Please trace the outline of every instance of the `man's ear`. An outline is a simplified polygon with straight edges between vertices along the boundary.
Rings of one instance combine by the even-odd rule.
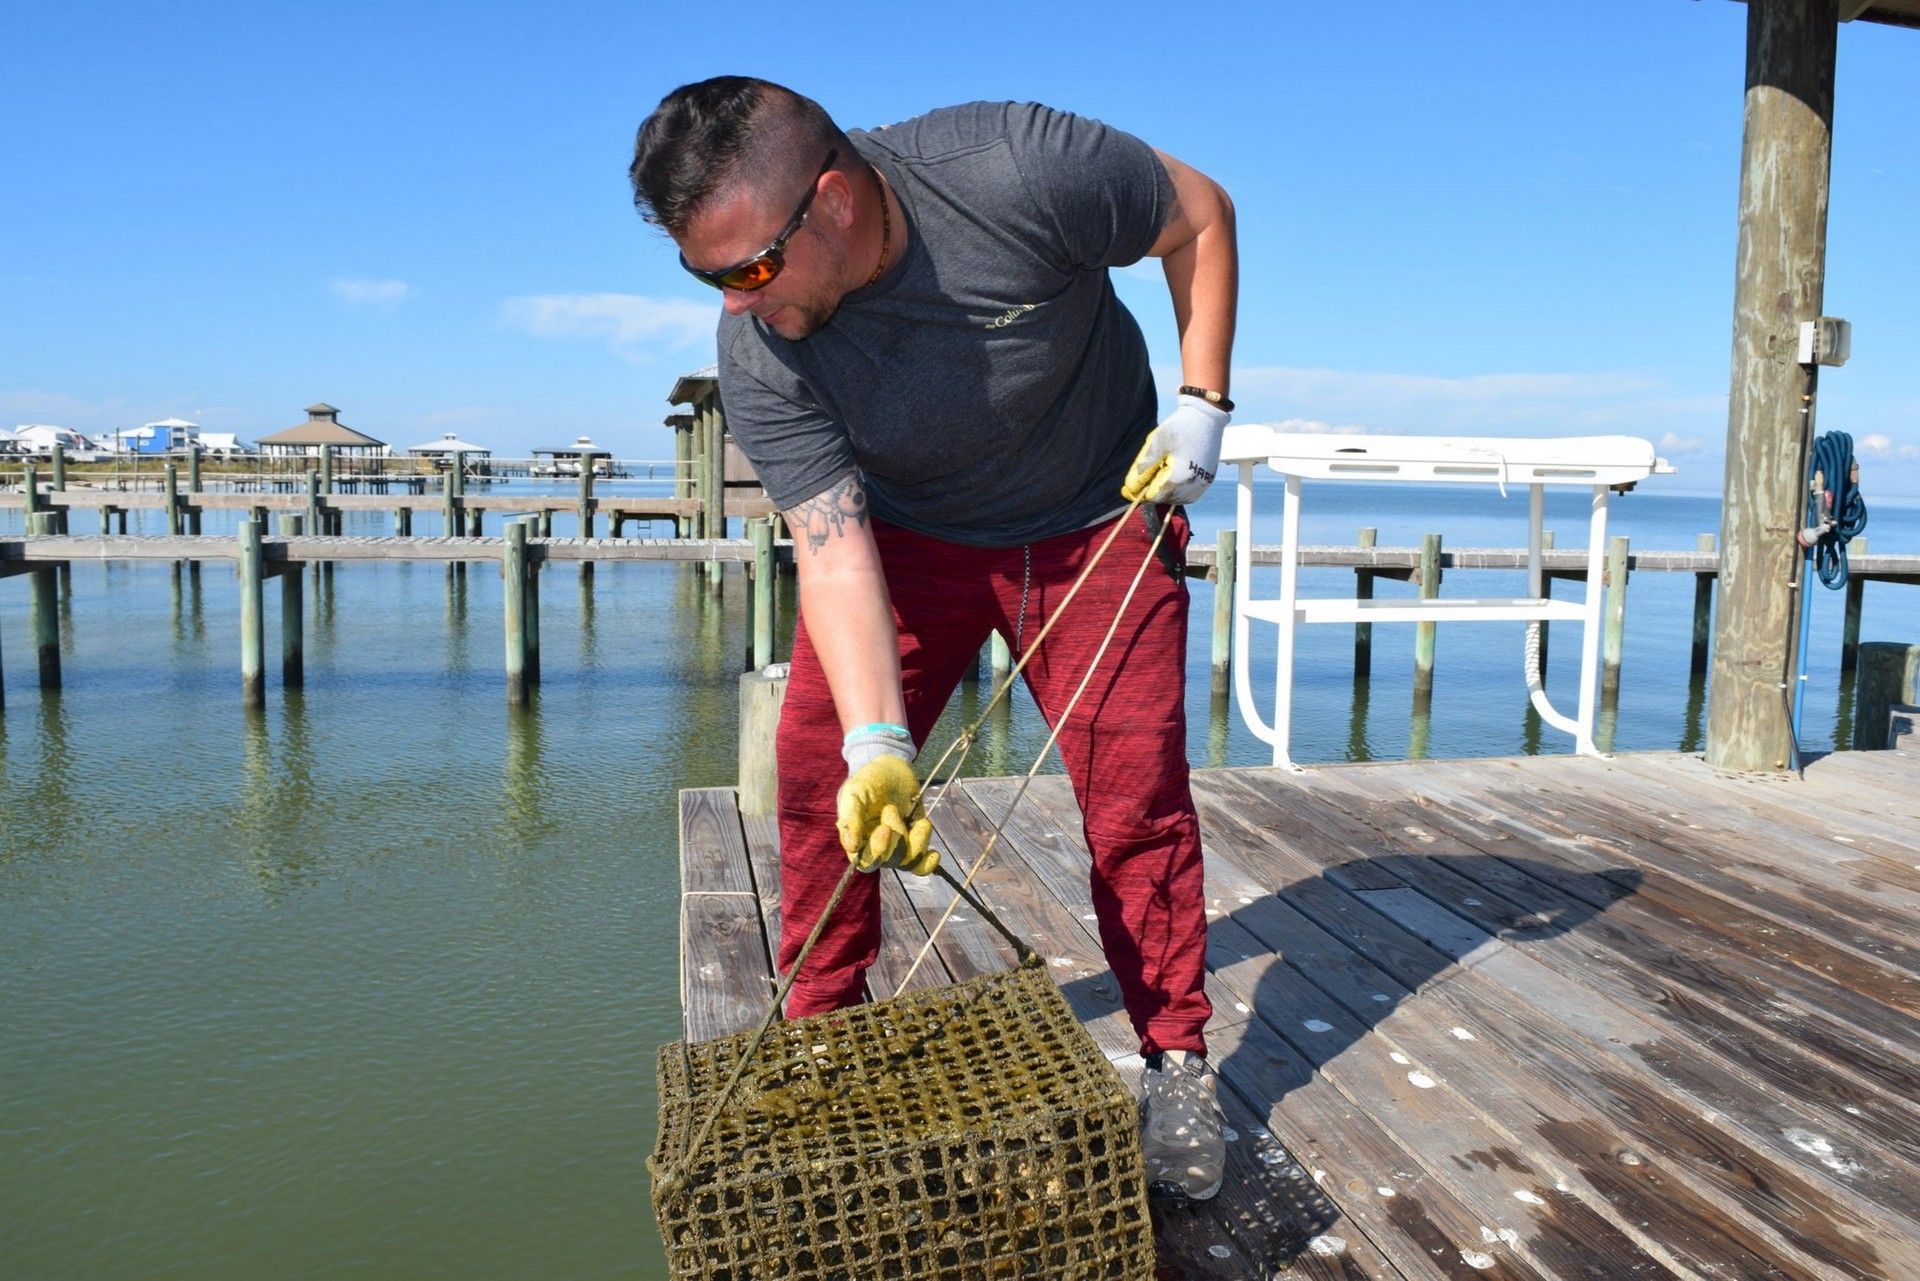
[[[836,169],[828,172],[822,179],[815,201],[814,218],[825,214],[836,229],[844,231],[852,226],[855,205],[852,182],[848,174]]]

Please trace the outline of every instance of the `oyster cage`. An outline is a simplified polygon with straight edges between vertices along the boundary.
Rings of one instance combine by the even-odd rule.
[[[1139,1144],[1137,1104],[1043,968],[1027,966],[827,1014],[774,1024],[709,1133],[684,1182],[663,1195],[662,1176],[679,1166],[683,1149],[708,1113],[752,1034],[663,1046],[658,1059],[660,1134],[649,1165],[655,1209],[672,1276],[679,1281],[804,1281],[811,1278],[970,1278],[1145,1279],[1153,1275],[1154,1251]]]

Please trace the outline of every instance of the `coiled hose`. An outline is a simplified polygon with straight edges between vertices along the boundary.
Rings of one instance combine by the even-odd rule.
[[[1802,532],[1802,543],[1807,547],[1821,582],[1830,589],[1844,588],[1848,579],[1848,543],[1865,529],[1869,514],[1859,489],[1859,471],[1850,434],[1835,431],[1820,435],[1814,443],[1810,465],[1810,484],[1807,502],[1807,527]]]

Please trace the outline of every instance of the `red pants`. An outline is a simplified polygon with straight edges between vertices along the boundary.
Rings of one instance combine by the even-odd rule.
[[[1104,949],[1145,1054],[1165,1050],[1204,1051],[1203,1031],[1212,1010],[1203,990],[1206,933],[1201,846],[1185,756],[1186,589],[1157,561],[1148,567],[1119,628],[1057,742],[1083,813],[1085,839],[1092,854],[1091,893]],[[1007,550],[971,548],[876,523],[875,529],[898,631],[908,726],[920,745],[992,630],[1014,642],[1028,549],[1032,557],[1023,632],[1030,645],[1108,533],[1111,524]],[[798,628],[778,736],[782,920],[779,967],[787,972],[848,863],[835,836],[835,796],[844,777],[837,715],[805,626]],[[1151,542],[1136,512],[1023,673],[1036,704],[1051,726],[1073,696]],[[880,907],[875,879],[856,876],[788,995],[787,1015],[800,1017],[858,1003],[880,940]],[[1187,525],[1176,516],[1163,546],[1184,555]]]

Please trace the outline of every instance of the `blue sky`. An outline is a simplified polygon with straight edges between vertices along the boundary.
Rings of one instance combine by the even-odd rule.
[[[1727,0],[1223,5],[979,4],[966,8],[819,4],[89,4],[15,5],[0,25],[0,427],[40,421],[97,432],[178,414],[249,439],[295,423],[315,399],[341,406],[343,421],[402,446],[453,430],[510,454],[586,432],[626,457],[669,456],[664,397],[675,374],[709,363],[716,296],[678,272],[670,246],[632,213],[624,174],[636,123],[674,85],[724,71],[765,75],[814,95],[847,127],[877,125],[966,98],[1035,99],[1100,117],[1209,172],[1233,193],[1240,215],[1244,289],[1234,391],[1241,421],[1297,421],[1348,430],[1487,435],[1622,432],[1653,438],[1682,471],[1665,488],[1717,492],[1725,430],[1746,9]],[[1855,23],[1841,28],[1826,309],[1854,322],[1853,362],[1823,375],[1819,425],[1860,442],[1868,497],[1920,496],[1920,147],[1920,32]],[[1118,287],[1143,321],[1168,391],[1177,351],[1164,288],[1152,264],[1121,272]]]

